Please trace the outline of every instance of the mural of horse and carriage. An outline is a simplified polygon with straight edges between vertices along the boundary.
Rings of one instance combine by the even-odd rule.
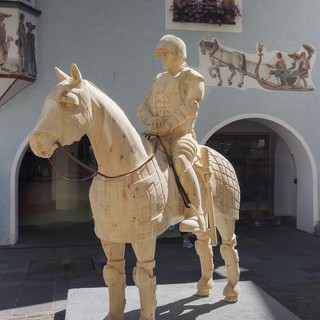
[[[206,77],[207,85],[216,86],[229,86],[241,88],[241,89],[254,88],[271,91],[314,91],[314,86],[311,77],[312,68],[315,62],[315,50],[311,45],[303,44],[297,52],[287,53],[278,51],[264,52],[264,46],[260,42],[257,46],[257,54],[249,54],[245,53],[221,46],[216,38],[209,40],[200,39],[199,43],[200,55],[200,64],[196,69]]]

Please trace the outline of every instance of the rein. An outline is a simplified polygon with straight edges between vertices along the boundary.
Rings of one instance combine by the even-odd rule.
[[[64,175],[56,166],[51,158],[48,158],[48,160],[51,165],[58,175],[62,177],[64,179],[70,181],[85,181],[91,179],[96,176],[98,175],[103,177],[107,179],[115,179],[123,177],[131,174],[141,169],[146,165],[155,157],[157,149],[159,139],[157,139],[154,150],[153,154],[143,163],[138,167],[126,173],[114,176],[108,176],[92,168],[76,158],[68,151],[58,142],[56,143],[57,145],[67,156],[69,158],[75,162],[82,167],[93,173],[93,174],[85,178],[70,178]]]
[[[155,157],[159,141],[163,148],[169,165],[172,168],[177,186],[180,194],[182,198],[184,204],[186,208],[190,208],[191,204],[187,193],[181,183],[177,173],[174,166],[173,162],[165,146],[161,140],[160,136],[154,135],[157,139],[154,149],[153,154],[143,163],[138,167],[134,169],[129,172],[115,176],[108,176],[90,167],[81,161],[76,158],[68,151],[58,142],[56,143],[59,148],[72,160],[82,167],[93,173],[93,174],[85,178],[70,178],[64,175],[56,166],[51,158],[47,158],[49,162],[58,175],[64,179],[70,181],[85,181],[93,178],[98,175],[103,177],[107,179],[115,179],[123,177],[131,174],[141,169],[151,161]]]

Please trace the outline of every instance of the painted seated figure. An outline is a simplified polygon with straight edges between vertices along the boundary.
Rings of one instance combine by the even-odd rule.
[[[185,61],[187,55],[185,43],[178,37],[171,35],[165,35],[158,43],[155,50],[155,54],[156,58],[161,57],[162,65],[166,72],[158,74],[155,78],[144,103],[140,105],[137,111],[137,116],[148,128],[145,134],[160,136],[162,141],[170,154],[175,169],[179,177],[180,181],[188,196],[191,204],[191,208],[186,208],[184,214],[184,221],[180,223],[180,231],[189,232],[194,232],[203,231],[205,226],[201,201],[200,189],[196,174],[192,166],[198,147],[194,131],[194,126],[198,115],[199,105],[203,98],[204,92],[204,78],[197,72],[188,67]]]

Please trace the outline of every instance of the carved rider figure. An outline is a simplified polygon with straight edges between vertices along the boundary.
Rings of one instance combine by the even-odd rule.
[[[160,136],[172,158],[173,164],[178,175],[181,183],[187,193],[192,207],[185,209],[184,216],[184,221],[180,223],[180,230],[184,232],[197,232],[204,229],[204,222],[199,183],[193,168],[192,163],[197,152],[198,145],[196,139],[194,131],[194,126],[198,115],[199,105],[203,98],[204,92],[204,78],[197,72],[188,67],[185,61],[187,56],[185,43],[178,37],[171,35],[165,35],[158,43],[155,50],[155,54],[156,58],[161,57],[162,65],[166,72],[158,74],[155,78],[144,103],[140,105],[137,111],[137,118],[149,127],[145,134]]]

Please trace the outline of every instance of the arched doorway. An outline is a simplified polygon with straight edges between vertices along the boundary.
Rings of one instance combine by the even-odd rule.
[[[279,119],[263,114],[245,114],[227,120],[215,127],[202,139],[202,143],[206,143],[213,135],[222,133],[230,135],[236,135],[241,125],[248,121],[253,129],[248,134],[253,135],[257,133],[261,134],[263,131],[267,131],[269,139],[272,139],[273,146],[272,150],[269,149],[271,160],[278,162],[269,165],[269,169],[273,170],[271,174],[274,179],[269,181],[273,186],[273,190],[270,190],[272,195],[269,199],[269,206],[273,203],[273,214],[279,214],[279,206],[284,204],[279,202],[279,197],[277,198],[275,192],[279,186],[284,181],[275,180],[274,170],[281,170],[279,167],[279,159],[284,154],[279,153],[280,148],[276,146],[282,142],[289,150],[286,154],[287,159],[291,159],[289,164],[291,168],[292,177],[290,178],[295,186],[290,185],[291,191],[290,195],[291,199],[285,202],[288,210],[288,201],[291,201],[290,214],[296,215],[296,228],[311,233],[313,232],[313,228],[317,219],[318,209],[317,180],[317,174],[316,165],[311,151],[303,137],[293,128]],[[292,204],[292,195],[296,198]],[[264,128],[261,133],[262,126]],[[245,131],[241,130],[242,134]],[[256,129],[260,127],[258,131]]]
[[[18,197],[17,206],[17,230],[20,240],[24,242],[35,242],[41,239],[50,242],[69,243],[78,241],[87,242],[96,241],[93,231],[93,221],[88,196],[88,191],[92,180],[77,182],[79,181],[67,181],[58,176],[52,168],[47,160],[36,157],[27,145],[21,157],[21,164],[17,173],[17,193]],[[73,178],[81,178],[89,174],[76,164],[70,160],[58,149],[53,157],[55,163],[66,176]],[[81,160],[90,165],[95,166],[95,161],[88,138],[85,135],[80,142],[75,143],[71,146],[67,147],[71,153]]]

